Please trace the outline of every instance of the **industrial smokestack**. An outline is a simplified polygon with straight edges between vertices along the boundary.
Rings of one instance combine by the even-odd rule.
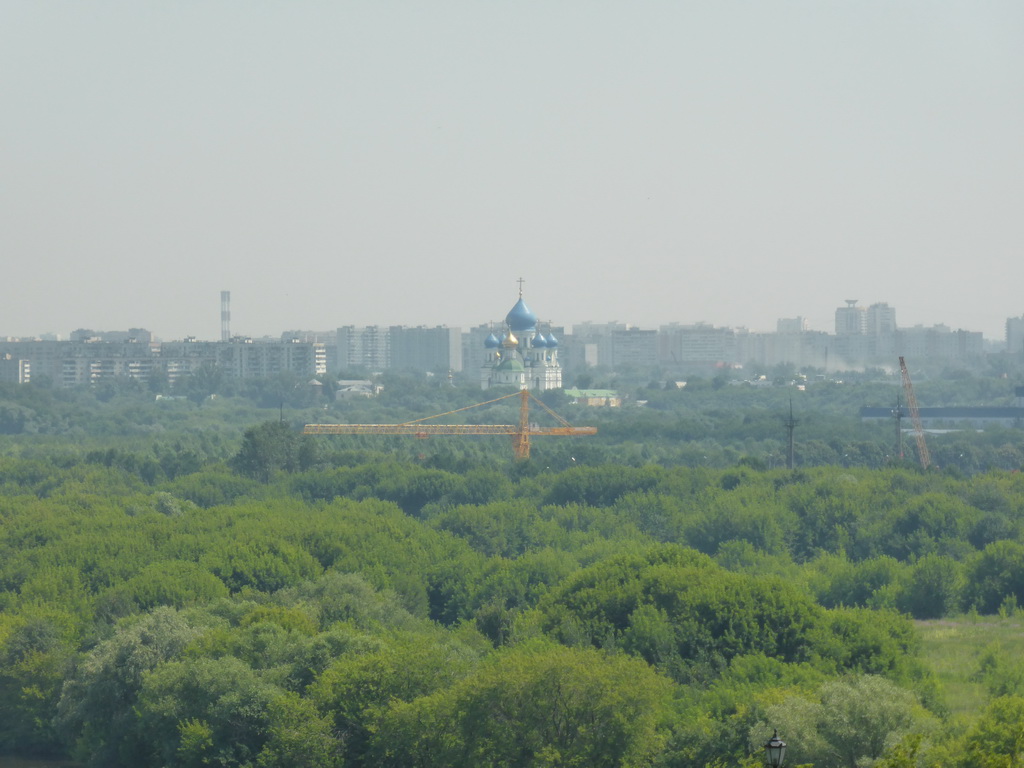
[[[230,334],[230,291],[221,291],[220,295],[221,299],[221,341],[229,341],[231,337]]]

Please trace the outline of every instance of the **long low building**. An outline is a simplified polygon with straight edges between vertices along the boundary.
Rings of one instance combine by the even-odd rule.
[[[993,425],[1018,428],[1024,427],[1024,407],[1005,406],[1001,407],[923,407],[918,409],[923,426],[928,428],[961,427],[981,428]],[[860,412],[861,420],[867,422],[887,421],[891,422],[894,418],[894,408],[876,407],[861,407]],[[910,413],[906,407],[901,407],[901,415],[909,425]]]
[[[119,377],[147,379],[155,375],[164,376],[172,383],[178,378],[206,367],[216,367],[231,379],[267,378],[286,371],[304,377],[319,377],[327,372],[325,344],[313,342],[270,342],[238,339],[225,342],[214,342],[189,340],[172,342],[75,340],[71,341],[0,341],[0,356],[4,361],[4,378],[12,378],[16,369],[24,373],[17,379],[25,384],[33,378],[46,377],[59,387],[71,387]]]

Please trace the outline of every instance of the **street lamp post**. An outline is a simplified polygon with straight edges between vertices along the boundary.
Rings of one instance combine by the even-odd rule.
[[[780,768],[783,764],[787,744],[779,738],[777,730],[775,728],[773,737],[768,742],[763,745],[765,765],[769,768]]]

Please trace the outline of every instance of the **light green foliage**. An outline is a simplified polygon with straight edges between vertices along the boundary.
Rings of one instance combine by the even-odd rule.
[[[777,580],[756,578],[723,570],[707,557],[685,548],[662,546],[639,555],[612,557],[572,575],[542,601],[546,629],[566,643],[622,647],[678,676],[695,664],[718,667],[736,655],[759,652],[788,661],[808,660],[813,654],[813,633],[824,614],[806,594]]]
[[[320,571],[320,564],[311,555],[294,545],[284,542],[269,541],[265,539],[248,542],[235,542],[225,541],[207,551],[202,557],[201,564],[212,572],[233,592],[248,588],[266,592],[274,591],[295,583],[315,577]]]
[[[735,657],[721,676],[706,686],[691,686],[680,692],[679,714],[675,718],[673,736],[659,765],[683,768],[694,765],[739,765],[750,753],[749,735],[752,727],[765,716],[765,706],[800,691],[811,692],[828,678],[824,672],[808,664],[790,664],[758,654]]]
[[[638,469],[613,465],[601,467],[579,467],[559,474],[550,488],[545,499],[545,503],[559,505],[574,503],[597,507],[609,506],[625,494],[653,489],[663,475],[663,471],[658,467],[651,466]]]
[[[407,629],[417,626],[420,622],[404,608],[394,593],[378,592],[360,575],[329,572],[314,581],[303,583],[278,593],[276,598],[286,605],[297,605],[316,614],[321,629],[327,629],[338,622],[344,622],[363,629],[371,629],[378,626],[395,629]]]
[[[758,549],[770,552],[786,552],[796,524],[796,516],[782,504],[770,486],[753,482],[744,474],[738,472],[731,476],[723,476],[723,483],[733,487],[707,490],[697,498],[700,513],[684,535],[686,543],[703,552],[714,554],[723,542],[746,541]]]
[[[819,687],[813,696],[794,695],[765,708],[765,721],[754,726],[750,732],[751,748],[763,743],[776,727],[790,745],[788,759],[795,763],[810,762],[817,768],[859,768],[880,757],[910,734],[927,733],[935,729],[937,723],[921,708],[913,694],[878,676],[862,675],[825,683]]]
[[[103,591],[97,598],[96,614],[104,619],[109,620],[161,606],[184,607],[208,602],[228,595],[228,590],[223,581],[207,569],[189,561],[170,561],[150,564],[142,569],[138,574],[118,585]]]
[[[557,537],[561,529],[549,521],[542,519],[535,505],[524,500],[510,502],[494,503],[483,506],[462,505],[447,509],[430,518],[431,526],[464,539],[474,550],[490,556],[516,557],[531,549],[537,548]]]
[[[1024,660],[999,643],[993,643],[980,651],[977,661],[977,669],[972,679],[984,684],[992,696],[1024,695]]]
[[[680,497],[663,492],[639,491],[624,494],[617,500],[612,508],[621,519],[635,525],[639,531],[660,542],[678,542],[687,540],[687,532],[694,523],[698,512]]]
[[[919,768],[922,758],[923,734],[910,734],[898,743],[888,749],[883,757],[874,764],[873,768]]]
[[[977,722],[967,734],[962,744],[963,752],[960,764],[963,768],[1018,768],[1024,765],[1024,696],[1005,696],[993,700]]]
[[[578,567],[577,560],[564,553],[549,548],[525,554],[515,559],[492,559],[472,594],[471,605],[475,607],[474,618],[477,628],[497,645],[503,644],[509,637],[520,613],[537,604],[541,597]]]
[[[853,608],[839,608],[827,612],[815,629],[814,645],[822,659],[828,661],[835,671],[851,671],[875,675],[886,675],[908,682],[921,676],[916,660],[920,640],[911,623],[906,617],[890,611]]]
[[[595,651],[530,644],[499,656],[477,673],[432,696],[391,706],[374,736],[371,755],[375,765],[450,768],[482,768],[512,765],[614,767],[645,766],[662,747],[669,711],[667,706],[670,686],[641,661]]]
[[[823,555],[810,564],[810,571],[815,574],[814,582],[816,595],[820,603],[827,607],[892,607],[893,595],[900,593],[900,588],[905,576],[906,566],[890,556],[883,556],[860,561],[850,561],[843,552],[837,555]]]

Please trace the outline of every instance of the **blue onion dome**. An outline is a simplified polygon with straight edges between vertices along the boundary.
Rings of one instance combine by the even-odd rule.
[[[531,346],[535,348],[547,347],[547,342],[545,338],[541,333],[537,333],[531,340]]]
[[[505,335],[502,341],[502,345],[506,348],[513,348],[518,346],[519,342],[515,335],[511,331],[506,335]]]
[[[486,339],[484,343],[485,348],[492,349],[497,348],[501,346],[500,340],[496,337],[494,333],[491,333]]]
[[[547,346],[550,348],[554,348],[558,346],[558,341],[556,337],[555,337],[553,333],[549,333],[547,340]]]
[[[512,331],[531,331],[535,330],[537,320],[537,316],[528,308],[521,297],[507,315],[505,319],[506,323]]]

